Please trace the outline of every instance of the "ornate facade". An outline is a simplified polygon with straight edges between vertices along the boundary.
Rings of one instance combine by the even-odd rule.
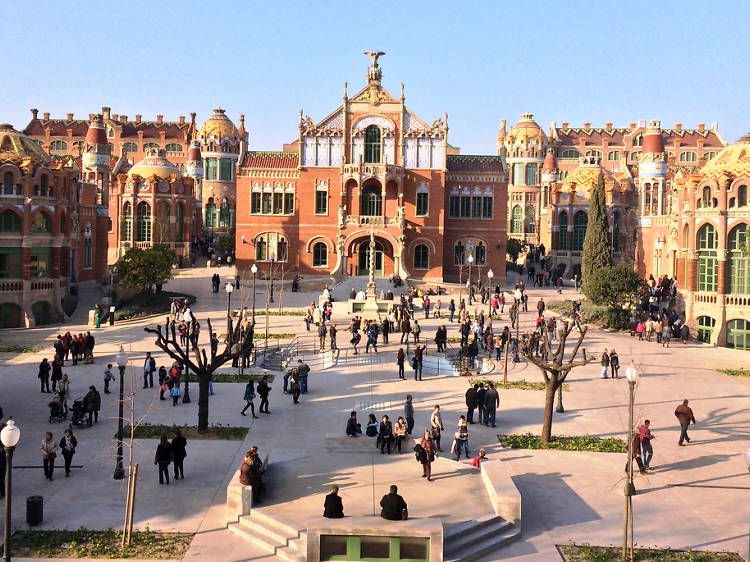
[[[106,210],[102,205],[101,195],[95,182],[81,181],[79,168],[73,158],[67,157],[56,159],[46,153],[30,138],[16,131],[9,125],[0,125],[0,246],[0,327],[32,327],[63,320],[63,311],[74,298],[69,292],[71,285],[79,281],[98,280],[107,274],[106,259]]]
[[[369,53],[373,61],[367,72],[367,86],[350,98],[345,87],[341,106],[317,123],[300,111],[298,137],[281,152],[248,152],[240,161],[237,210],[237,265],[247,270],[255,261],[262,268],[279,261],[298,272],[336,277],[368,274],[370,232],[375,231],[375,274],[436,281],[458,279],[464,266],[471,263],[484,273],[491,267],[499,281],[505,277],[505,215],[507,174],[500,156],[461,156],[448,143],[447,115],[428,124],[406,107],[403,84],[400,97],[393,96],[382,85],[382,70],[377,60],[383,53]]]

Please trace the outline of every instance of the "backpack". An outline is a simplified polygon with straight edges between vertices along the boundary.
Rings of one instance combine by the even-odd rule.
[[[416,370],[418,362],[416,357],[413,357],[410,362],[412,369]]]
[[[180,391],[178,387],[177,386],[173,386],[169,392],[169,395],[172,397],[179,397],[180,395]]]

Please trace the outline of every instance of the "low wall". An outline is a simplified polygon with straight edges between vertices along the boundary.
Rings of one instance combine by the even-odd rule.
[[[486,460],[481,463],[481,477],[489,496],[495,514],[521,528],[521,494],[513,482],[511,475],[501,460]]]
[[[325,435],[325,449],[334,452],[377,452],[376,445],[377,438],[364,435],[354,438],[344,434],[330,433]],[[402,453],[412,453],[416,443],[414,437],[408,437],[402,443]],[[395,439],[390,450],[395,451]]]

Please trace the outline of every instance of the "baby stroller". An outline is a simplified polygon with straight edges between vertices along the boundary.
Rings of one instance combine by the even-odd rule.
[[[77,426],[83,426],[87,425],[86,412],[87,414],[84,404],[84,398],[77,398],[73,403],[72,408],[72,413],[71,424]]]
[[[52,401],[48,403],[49,409],[50,407],[49,424],[54,422],[59,423],[67,417],[67,415],[64,411],[62,404],[62,401],[57,394]]]

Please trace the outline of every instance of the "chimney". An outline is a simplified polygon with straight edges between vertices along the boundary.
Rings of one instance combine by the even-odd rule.
[[[569,122],[562,122],[562,129],[568,129],[569,127]]]
[[[121,115],[120,118],[120,122],[124,123],[127,122],[128,118],[128,116],[126,115]]]
[[[67,113],[67,119],[68,121],[72,121],[74,116],[74,113]]]
[[[704,132],[705,130],[705,124],[703,123],[699,123],[698,125],[698,129],[700,132]]]
[[[606,130],[610,131],[612,129],[613,123],[609,122],[604,126],[606,126]]]
[[[31,109],[32,119],[36,120],[38,117],[38,109],[34,108]]]
[[[157,121],[158,123],[162,123],[163,121],[163,115],[157,115]]]
[[[135,118],[136,123],[141,123],[142,116],[141,114],[137,114],[136,113]]]
[[[179,122],[180,124],[184,124],[185,122],[185,117],[184,115],[180,115],[179,118]]]
[[[675,130],[677,131],[681,131],[682,129],[682,123],[676,123],[675,126]]]
[[[102,115],[104,120],[108,120],[110,119],[111,109],[110,107],[102,107]]]
[[[119,114],[111,114],[111,119],[118,122]]]
[[[191,124],[194,125],[195,125],[196,114],[195,112],[191,112],[190,114],[191,118]]]
[[[43,115],[43,119],[45,120],[49,120],[50,118],[50,112],[44,112]]]
[[[590,128],[591,123],[589,122],[585,122],[584,125],[584,130],[588,131]]]
[[[93,119],[93,115],[94,115],[93,113],[89,113],[89,121],[92,121]]]

